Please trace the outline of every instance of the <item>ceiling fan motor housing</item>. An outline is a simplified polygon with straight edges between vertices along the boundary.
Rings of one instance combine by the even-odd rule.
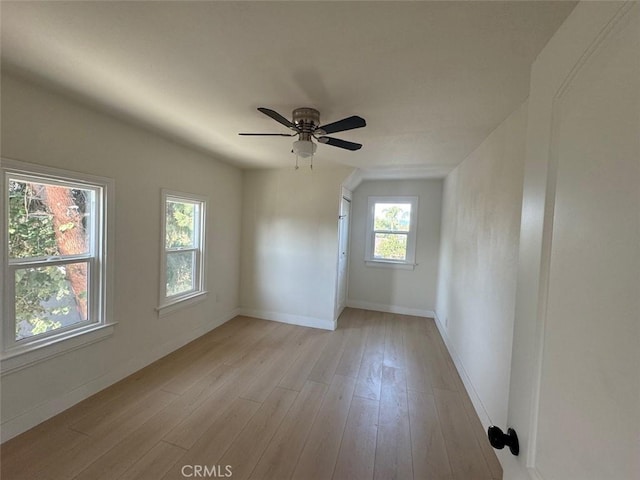
[[[293,109],[292,116],[293,122],[296,126],[300,135],[300,140],[310,141],[312,135],[320,124],[320,114],[318,110],[307,107]]]

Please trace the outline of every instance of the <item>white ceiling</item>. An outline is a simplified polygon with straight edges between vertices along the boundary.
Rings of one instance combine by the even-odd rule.
[[[339,133],[332,136],[365,144],[361,151],[351,152],[320,144],[314,164],[333,162],[367,169],[429,171],[442,175],[466,157],[528,95],[529,71],[533,60],[576,3],[563,1],[455,2],[2,2],[2,67],[33,78],[219,158],[246,167],[292,166],[291,139],[279,137],[239,137],[238,132],[288,132],[285,128],[255,110],[260,106],[270,107],[289,118],[294,107],[308,106],[320,109],[323,124],[354,114],[366,118],[367,128]]]

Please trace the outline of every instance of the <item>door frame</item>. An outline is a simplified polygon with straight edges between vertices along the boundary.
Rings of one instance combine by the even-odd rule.
[[[346,308],[348,301],[348,290],[349,268],[348,259],[347,261],[345,277],[345,294],[344,305],[340,305],[339,301],[340,297],[340,266],[341,244],[341,237],[343,225],[341,216],[342,214],[342,202],[346,200],[349,204],[349,211],[347,229],[347,245],[346,247],[348,253],[350,249],[350,221],[351,223],[350,215],[352,204],[352,192],[345,187],[341,187],[341,190],[338,205],[338,228],[337,233],[338,237],[337,248],[336,276],[335,299],[335,306],[334,321],[337,326],[337,321],[344,308]],[[347,258],[349,255],[347,252]]]

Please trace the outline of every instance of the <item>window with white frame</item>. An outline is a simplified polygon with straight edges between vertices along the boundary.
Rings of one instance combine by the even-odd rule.
[[[386,197],[368,197],[367,235],[365,261],[389,264],[415,265],[416,230],[418,201],[418,196]]]
[[[112,187],[109,179],[17,162],[2,159],[3,180],[2,197],[4,206],[3,217],[4,242],[3,262],[4,266],[3,287],[4,318],[3,325],[3,359],[24,353],[103,328],[106,323],[107,265],[107,193]]]
[[[162,190],[163,225],[162,232],[162,252],[160,298],[160,310],[178,303],[205,294],[204,263],[206,199],[201,196]]]

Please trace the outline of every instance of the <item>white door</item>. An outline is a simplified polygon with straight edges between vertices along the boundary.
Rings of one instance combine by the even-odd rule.
[[[574,480],[640,480],[640,4],[636,2],[588,2],[580,3],[537,60],[532,71],[517,300],[508,424],[518,432],[521,442],[521,456],[505,461],[505,479]]]
[[[348,275],[349,232],[350,218],[350,211],[351,201],[342,196],[340,207],[339,226],[339,249],[338,272],[338,299],[337,303],[338,309],[338,316],[346,306],[347,295]]]

